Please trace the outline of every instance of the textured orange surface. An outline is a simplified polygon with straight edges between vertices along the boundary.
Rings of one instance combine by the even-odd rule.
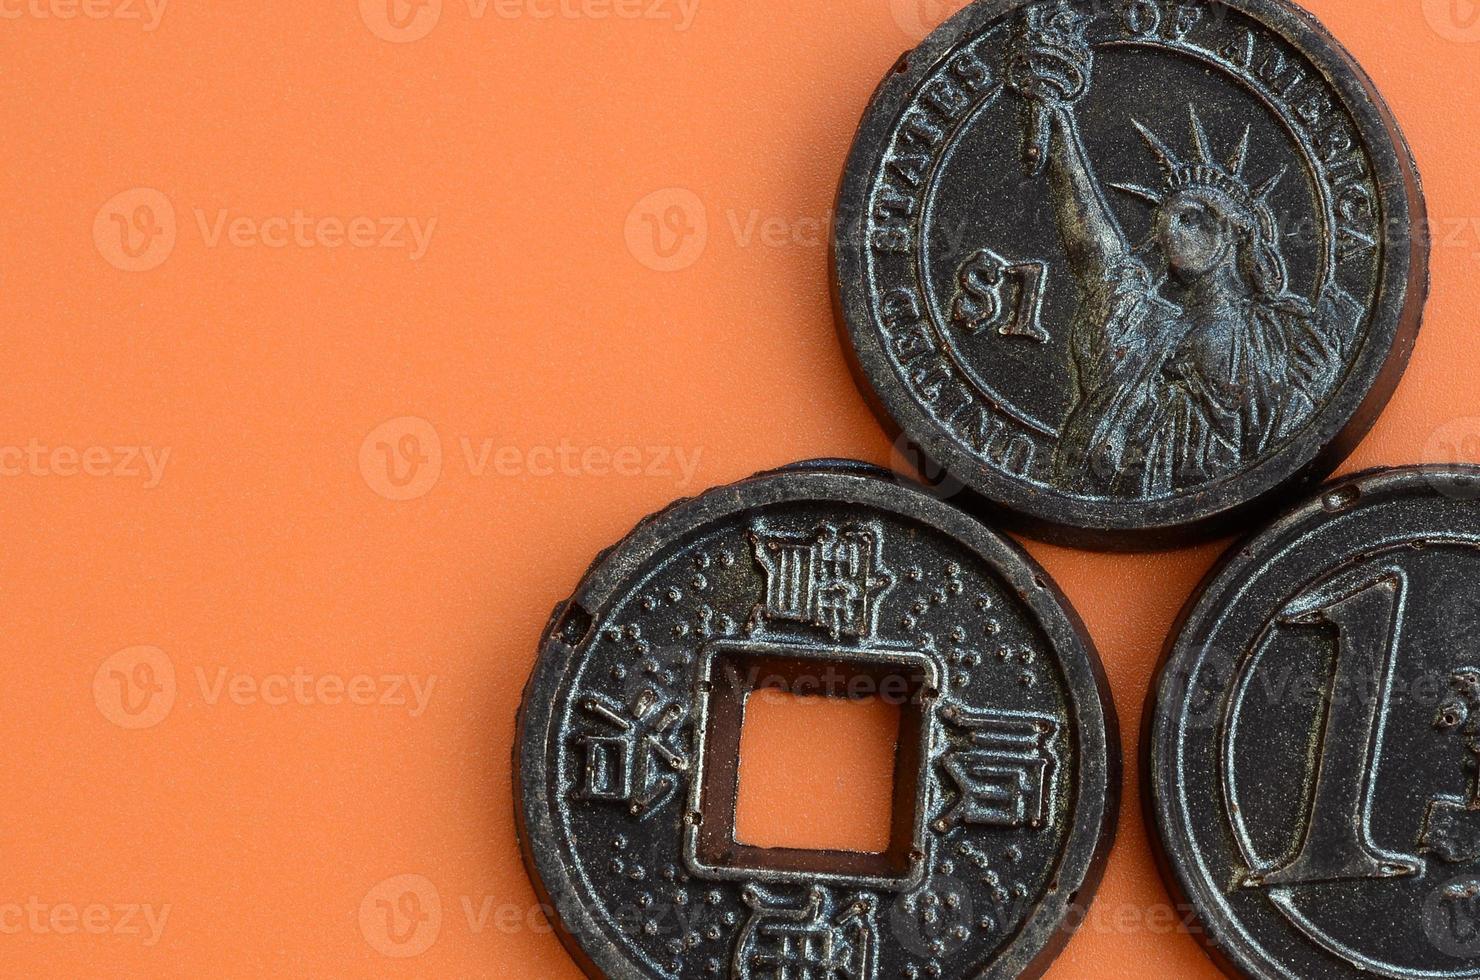
[[[434,0],[395,23],[381,1],[166,3],[157,0],[5,0],[0,5],[0,169],[4,174],[0,306],[4,321],[0,600],[6,631],[0,973],[15,976],[577,976],[538,913],[517,852],[510,801],[513,717],[543,623],[598,551],[668,500],[798,458],[847,455],[887,463],[892,451],[854,388],[832,330],[824,228],[852,131],[878,78],[951,5],[912,0]],[[1480,306],[1480,11],[1471,0],[1311,0],[1311,6],[1375,77],[1405,128],[1425,177],[1435,231],[1433,299],[1411,369],[1388,412],[1347,468],[1480,452],[1474,311]],[[1145,691],[1166,626],[1220,545],[1149,557],[1102,556],[1031,545],[1089,622],[1111,677],[1131,760]],[[1119,840],[1092,916],[1051,973],[1057,980],[1216,976],[1171,909],[1148,850],[1131,764]]]
[[[881,854],[889,849],[896,750],[900,728],[900,707],[882,698],[848,699],[797,695],[776,691],[760,691],[748,697],[740,745],[739,783],[735,819],[735,839],[758,847],[849,850]]]

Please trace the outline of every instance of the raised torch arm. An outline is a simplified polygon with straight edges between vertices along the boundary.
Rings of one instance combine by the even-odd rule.
[[[1029,174],[1038,175],[1046,170],[1061,237],[1076,275],[1097,282],[1109,281],[1111,271],[1129,255],[1129,245],[1100,189],[1074,121],[1073,106],[1087,93],[1090,84],[1093,54],[1084,36],[1086,19],[1065,5],[1030,7],[1019,24],[1007,70],[1008,83],[1024,100],[1026,120],[1024,163]]]

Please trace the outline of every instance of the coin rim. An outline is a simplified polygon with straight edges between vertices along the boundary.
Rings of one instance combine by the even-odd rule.
[[[1307,426],[1281,449],[1251,466],[1189,493],[1153,501],[1088,500],[1007,475],[979,460],[917,404],[888,357],[881,330],[870,315],[864,234],[869,188],[887,150],[889,131],[916,89],[944,55],[1004,17],[1039,0],[977,0],[904,55],[872,95],[852,145],[839,188],[833,225],[831,271],[834,320],[857,385],[890,437],[964,485],[958,502],[1022,533],[1059,544],[1103,550],[1146,551],[1176,547],[1228,533],[1268,513],[1330,474],[1367,434],[1399,385],[1417,340],[1429,287],[1430,246],[1422,181],[1410,147],[1388,104],[1357,60],[1310,13],[1284,0],[1219,0],[1227,6],[1262,22],[1303,54],[1345,104],[1373,164],[1373,182],[1379,191],[1384,235],[1377,298],[1371,306],[1360,356],[1351,361],[1340,385]]]
[[[1199,927],[1192,932],[1206,954],[1229,976],[1271,980],[1282,980],[1291,974],[1260,945],[1247,943],[1261,958],[1236,941],[1244,932],[1236,920],[1205,899],[1209,890],[1185,871],[1193,861],[1191,841],[1176,818],[1173,798],[1177,782],[1175,728],[1180,709],[1169,712],[1164,703],[1175,696],[1176,670],[1186,656],[1183,641],[1190,632],[1199,631],[1223,595],[1245,578],[1259,575],[1266,560],[1280,548],[1327,520],[1337,520],[1371,505],[1391,502],[1395,497],[1442,496],[1438,482],[1458,478],[1480,480],[1480,466],[1458,463],[1375,468],[1332,480],[1270,524],[1248,535],[1221,555],[1184,604],[1167,635],[1143,706],[1140,751],[1143,814],[1162,881],[1179,908],[1191,911]],[[1334,511],[1325,503],[1328,495],[1345,491],[1356,492],[1353,502]]]
[[[883,469],[848,460],[818,460],[784,466],[676,503],[640,522],[622,541],[599,555],[570,598],[555,606],[517,714],[514,748],[514,809],[520,848],[529,876],[566,950],[590,977],[641,980],[652,975],[626,956],[579,899],[562,904],[561,897],[579,895],[575,881],[558,855],[555,802],[547,794],[554,708],[567,669],[591,637],[608,604],[622,594],[631,574],[680,540],[707,526],[767,505],[811,501],[870,506],[926,524],[972,551],[1016,593],[1053,649],[1066,685],[1065,694],[1077,734],[1078,776],[1072,824],[1058,858],[1056,879],[1011,941],[978,977],[983,980],[1042,976],[1082,922],[1102,878],[1118,824],[1122,767],[1118,720],[1100,658],[1084,624],[1053,580],[1023,549],[970,516]],[[578,606],[592,617],[587,634],[574,649],[560,636],[559,628],[571,607]]]

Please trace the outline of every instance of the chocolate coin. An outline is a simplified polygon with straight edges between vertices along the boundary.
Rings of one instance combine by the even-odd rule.
[[[1230,975],[1262,978],[1480,978],[1480,617],[1480,467],[1431,466],[1372,472],[1337,482],[1228,554],[1181,615],[1147,711],[1146,803],[1170,886],[1196,913],[1205,945]]]
[[[969,505],[981,505],[1028,533],[1087,547],[1146,549],[1222,532],[1327,475],[1369,429],[1396,385],[1415,341],[1427,286],[1425,211],[1416,169],[1397,124],[1366,74],[1313,17],[1283,0],[978,0],[898,61],[867,109],[846,167],[836,215],[834,285],[839,324],[860,385],[887,426],[914,450],[926,474],[944,472]]]
[[[618,978],[1008,978],[1040,975],[1081,920],[1100,877],[1116,818],[1119,778],[1117,725],[1095,651],[1080,622],[1047,576],[1023,551],[973,518],[876,468],[845,462],[816,462],[767,473],[677,504],[645,521],[592,565],[573,595],[555,610],[523,698],[518,725],[516,810],[525,862],[571,954],[591,976]],[[878,853],[760,846],[736,830],[740,734],[753,698],[775,691],[809,697],[889,700],[899,708],[888,845]]]

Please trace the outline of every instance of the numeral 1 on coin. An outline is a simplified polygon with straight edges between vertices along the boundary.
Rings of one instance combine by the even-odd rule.
[[[1369,820],[1398,642],[1400,605],[1405,583],[1401,570],[1387,569],[1353,587],[1334,592],[1328,583],[1304,592],[1287,606],[1279,619],[1282,624],[1334,628],[1337,646],[1336,663],[1329,690],[1313,792],[1296,855],[1281,866],[1252,874],[1244,883],[1250,887],[1296,886],[1343,880],[1394,878],[1418,871],[1418,857],[1383,850],[1371,840]]]

